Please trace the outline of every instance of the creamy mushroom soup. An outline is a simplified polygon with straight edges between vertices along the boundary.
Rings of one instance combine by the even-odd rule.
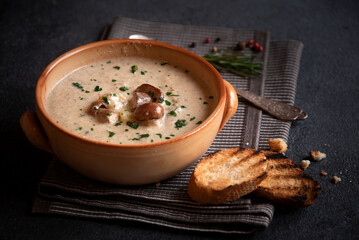
[[[163,141],[185,134],[200,125],[209,115],[213,111],[217,101],[206,85],[192,76],[191,72],[166,62],[145,58],[125,57],[127,58],[110,59],[85,66],[70,73],[59,82],[50,93],[46,100],[46,109],[52,118],[60,125],[71,132],[86,138],[104,142],[119,144],[139,144]]]

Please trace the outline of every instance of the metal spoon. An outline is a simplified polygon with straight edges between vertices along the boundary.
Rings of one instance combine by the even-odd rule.
[[[307,118],[309,116],[302,110],[294,106],[262,97],[247,91],[234,87],[238,95],[259,108],[271,115],[282,120],[303,120]]]
[[[308,115],[301,109],[291,105],[280,102],[265,98],[247,91],[234,87],[238,95],[262,110],[275,117],[282,120],[302,120],[306,119]],[[148,37],[140,34],[129,35],[129,39],[143,39],[152,40]]]

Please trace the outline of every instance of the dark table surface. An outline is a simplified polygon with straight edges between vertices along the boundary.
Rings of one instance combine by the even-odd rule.
[[[358,239],[359,213],[358,207],[359,193],[359,103],[359,4],[358,0],[348,1],[295,1],[273,0],[239,1],[216,0],[196,1],[142,1],[138,0],[124,1],[106,0],[102,1],[88,0],[84,1],[52,0],[45,1],[25,0],[20,1],[0,0],[0,48],[1,150],[0,239],[193,239],[237,238],[260,239]],[[303,209],[277,209],[273,220],[266,231],[244,236],[209,234],[182,231],[133,222],[92,220],[68,217],[31,214],[31,207],[37,184],[43,175],[52,156],[33,147],[26,139],[19,126],[19,118],[26,109],[34,110],[34,91],[36,82],[41,72],[52,59],[71,49],[97,40],[102,29],[118,15],[145,20],[185,24],[266,30],[271,32],[271,39],[296,39],[305,44],[297,86],[296,104],[308,112],[309,118],[303,121],[293,122],[289,138],[287,155],[297,163],[306,158],[310,150],[319,150],[327,154],[327,158],[319,163],[313,163],[306,171],[320,183],[322,191],[317,201],[310,207]],[[341,177],[342,181],[336,185],[331,181],[333,174]],[[327,176],[319,176],[322,170],[328,172]]]

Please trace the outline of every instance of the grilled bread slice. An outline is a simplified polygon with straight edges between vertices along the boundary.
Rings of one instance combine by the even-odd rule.
[[[252,149],[231,148],[219,151],[202,159],[197,165],[191,176],[188,186],[188,195],[196,202],[208,204],[217,204],[235,200],[253,191],[263,180],[267,175],[266,171],[267,167],[266,158],[262,152]]]
[[[267,157],[268,171],[268,176],[262,181],[254,192],[258,196],[266,198],[280,204],[297,207],[303,207],[311,205],[316,199],[321,190],[319,184],[309,176],[293,162],[288,158],[283,155],[276,152],[266,151],[261,152]]]

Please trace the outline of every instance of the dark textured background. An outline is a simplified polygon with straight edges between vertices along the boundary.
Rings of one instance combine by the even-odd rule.
[[[359,1],[291,1],[277,0],[231,1],[224,0],[190,1],[120,1],[110,0],[64,1],[60,0],[46,1],[24,0],[20,1],[0,0],[0,48],[1,150],[0,239],[187,239],[243,238],[254,239],[358,239],[359,213],[358,207],[359,193],[359,103]],[[34,108],[34,91],[37,78],[49,62],[66,51],[86,43],[96,41],[103,27],[111,23],[116,15],[152,21],[237,28],[250,28],[270,31],[272,39],[293,39],[301,41],[305,44],[298,81],[296,104],[306,110],[310,116],[307,120],[293,123],[289,138],[287,155],[297,163],[306,158],[310,150],[320,150],[329,156],[320,163],[312,163],[307,172],[318,180],[323,189],[317,201],[310,207],[303,209],[277,209],[272,223],[266,231],[245,236],[240,236],[187,232],[132,222],[88,220],[68,217],[31,215],[31,207],[37,184],[45,171],[51,156],[33,147],[23,135],[18,120],[25,110]],[[340,176],[343,181],[335,185],[330,181],[333,174]],[[326,177],[318,175],[323,169],[329,173]]]

